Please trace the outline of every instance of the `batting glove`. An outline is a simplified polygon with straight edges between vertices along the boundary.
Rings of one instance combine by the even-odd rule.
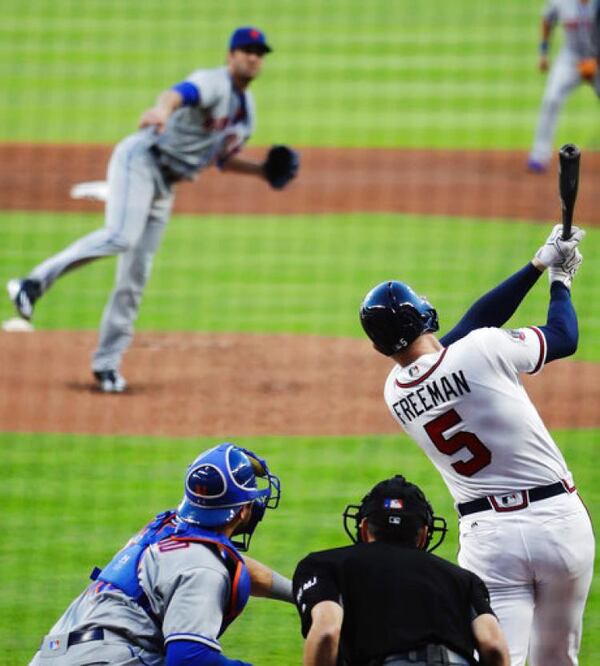
[[[562,225],[557,223],[554,227],[545,244],[536,252],[535,257],[539,263],[546,267],[557,266],[562,264],[573,255],[578,245],[585,235],[585,231],[577,226],[573,226],[570,238],[567,240],[562,240]]]
[[[584,258],[576,247],[571,254],[562,264],[552,265],[548,267],[548,275],[550,284],[556,281],[563,283],[567,288],[571,289],[572,282]]]

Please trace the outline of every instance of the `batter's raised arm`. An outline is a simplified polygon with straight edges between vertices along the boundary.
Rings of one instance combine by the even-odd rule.
[[[476,301],[467,311],[458,324],[440,339],[441,344],[446,346],[465,336],[473,330],[484,327],[501,327],[511,318],[524,298],[545,270],[549,268],[552,277],[551,281],[560,280],[570,288],[570,273],[573,263],[577,263],[578,252],[577,247],[586,233],[578,227],[573,227],[572,236],[566,241],[561,239],[562,225],[556,224],[543,246],[539,248],[532,260],[528,264]]]
[[[477,300],[467,311],[458,324],[440,339],[441,345],[446,346],[462,338],[475,329],[489,326],[500,327],[512,316],[526,295],[540,277],[541,271],[530,262],[528,264],[490,291]]]

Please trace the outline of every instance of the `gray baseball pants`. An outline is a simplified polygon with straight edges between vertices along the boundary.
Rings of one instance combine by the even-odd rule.
[[[46,291],[57,278],[70,270],[101,257],[119,255],[115,283],[101,320],[98,346],[93,356],[92,370],[117,370],[133,336],[134,326],[145,286],[150,276],[154,256],[159,246],[164,228],[168,221],[173,203],[173,193],[161,175],[154,157],[148,150],[155,140],[152,132],[145,130],[129,136],[116,146],[109,163],[107,176],[109,191],[105,213],[105,226],[76,241],[71,245],[34,268],[28,277],[40,281],[42,292]]]
[[[563,51],[557,57],[549,73],[540,111],[532,149],[530,154],[530,158],[545,165],[551,158],[554,138],[561,108],[569,95],[578,85],[585,83],[582,79],[578,69],[578,58],[573,54]],[[594,79],[593,85],[596,95],[600,96],[600,71]]]
[[[98,666],[106,664],[113,666],[162,666],[164,662],[164,657],[131,644],[107,630],[104,630],[105,636],[103,640],[91,641],[67,647],[68,641],[68,633],[45,637],[40,649],[34,656],[29,666]]]

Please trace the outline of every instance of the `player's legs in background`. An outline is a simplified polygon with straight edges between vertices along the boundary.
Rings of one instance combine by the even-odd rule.
[[[528,546],[536,563],[536,583],[535,606],[529,661],[529,666],[577,666],[582,629],[582,619],[586,601],[592,578],[594,555],[594,540],[591,524],[586,511],[576,495],[564,496],[543,502],[545,514],[536,516],[536,521],[540,523],[536,528],[537,536]]]
[[[152,157],[148,156],[146,142],[138,135],[133,135],[122,142],[116,147],[109,163],[108,172],[109,194],[106,206],[106,222],[105,226],[76,241],[64,250],[46,260],[31,271],[28,278],[39,282],[42,294],[46,291],[58,277],[71,270],[101,257],[116,255],[126,251],[135,244],[143,231],[155,189]]]
[[[152,205],[145,228],[135,247],[119,257],[115,285],[104,311],[100,328],[98,347],[93,356],[92,363],[92,371],[118,370],[123,356],[133,337],[134,322],[137,317],[144,288],[150,276],[153,259],[161,240],[163,232],[171,211],[173,196],[170,194],[156,198]]]
[[[492,607],[497,616],[509,646],[512,666],[524,666],[527,655],[534,610],[534,590],[532,582],[532,574],[524,544],[522,523],[516,518],[517,512],[500,514],[492,511],[487,511],[469,515],[460,519],[460,549],[457,561],[461,566],[476,573],[486,584],[490,592]]]
[[[546,86],[540,110],[529,163],[533,167],[537,165],[546,166],[551,158],[554,138],[560,111],[568,95],[582,81],[577,69],[576,60],[568,55],[560,54],[551,69]]]

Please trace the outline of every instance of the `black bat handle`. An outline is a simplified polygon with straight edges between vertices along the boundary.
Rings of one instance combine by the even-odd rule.
[[[562,236],[563,240],[569,239],[571,235],[571,230],[574,208],[577,195],[579,180],[579,170],[581,153],[578,147],[573,144],[564,144],[559,151],[559,193],[561,202],[563,231],[562,229]]]

